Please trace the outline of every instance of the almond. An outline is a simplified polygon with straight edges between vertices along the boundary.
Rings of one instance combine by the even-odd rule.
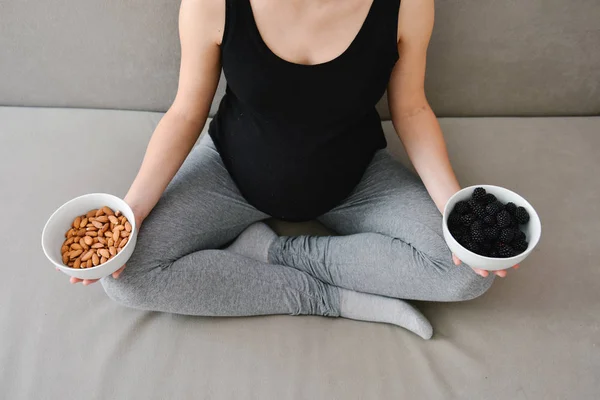
[[[108,258],[102,257],[100,260],[100,264],[103,264],[107,262],[108,260]]]
[[[104,244],[108,243],[107,242],[105,238],[100,236],[98,238],[98,242]]]
[[[100,260],[98,256],[94,253],[92,256],[92,262],[94,266],[100,265],[99,264]]]
[[[127,221],[124,226],[125,226],[125,230],[130,233],[132,232],[132,227],[131,223]]]
[[[84,229],[80,229],[77,233],[77,236],[81,237],[85,236],[86,232],[86,231],[85,227]]]
[[[120,217],[121,215],[121,211],[119,210],[118,209],[115,213],[116,218],[117,217]]]
[[[93,265],[92,261],[90,258],[88,261],[87,259],[87,263],[86,267],[88,268],[91,268]]]
[[[82,248],[79,243],[73,243],[71,246],[71,250],[81,250]]]
[[[95,214],[95,216],[96,218],[102,215],[104,215],[104,213],[103,209],[98,209]]]
[[[102,249],[98,251],[102,257],[106,258],[107,260],[110,256],[110,254],[108,250],[106,249]]]
[[[77,258],[74,263],[73,268],[79,269],[81,264],[81,259],[79,258]]]
[[[100,229],[104,226],[103,225],[101,222],[97,221],[93,221],[92,223],[94,227],[98,228],[96,229]]]
[[[85,217],[81,220],[80,225],[80,227],[83,227],[87,225],[88,223],[88,219],[89,218]]]
[[[102,210],[107,216],[110,215],[114,215],[114,214],[113,210],[106,206],[105,205],[102,209]]]
[[[116,225],[119,224],[119,219],[113,215],[109,215],[111,216],[108,216],[108,218],[112,224]]]
[[[72,225],[74,229],[79,229],[81,221],[81,217],[77,216],[79,217],[74,218],[76,219],[74,220]]]
[[[79,242],[79,244],[84,251],[90,250],[89,249],[89,247],[85,242],[83,238],[81,238]]]
[[[112,238],[114,242],[118,242],[117,241],[119,238],[120,234],[120,230],[115,229],[113,232],[113,234]]]
[[[106,231],[105,233],[104,231],[104,235],[107,239],[108,238],[113,236],[113,233],[108,231]]]
[[[87,235],[87,232],[86,235],[83,239],[86,245],[91,246],[93,244],[93,240],[91,236]]]
[[[63,252],[62,258],[63,264],[67,264],[69,260],[69,252],[65,252],[64,254]]]
[[[73,267],[74,263],[74,261],[69,261],[67,265],[70,267]]]
[[[100,222],[105,223],[109,221],[108,216],[104,215],[102,216],[100,216],[96,218],[96,221]]]
[[[110,246],[109,248],[109,252],[111,256],[115,256],[117,254],[116,249],[114,246]]]
[[[100,229],[100,233],[104,233],[104,232],[108,231],[109,227],[109,223],[105,223],[102,227],[102,229]]]
[[[74,236],[75,236],[75,230],[73,229],[71,229],[67,232],[66,237],[66,238],[70,238]]]
[[[87,219],[88,218],[95,217],[97,210],[95,209],[90,211],[86,214]]]
[[[131,234],[130,233],[124,230],[119,233],[121,233],[121,237],[127,237]]]
[[[127,244],[128,238],[123,238],[117,247],[122,248]]]
[[[87,261],[91,259],[94,253],[94,250],[89,250],[84,254],[82,255],[81,260],[83,261]]]
[[[69,259],[73,260],[74,259],[84,252],[80,249],[77,250],[74,250],[69,253]]]
[[[64,244],[67,245],[69,245],[73,243],[74,239],[75,238],[71,237],[70,238],[66,240]]]
[[[104,248],[105,245],[101,243],[96,243],[91,246],[92,249],[95,249]]]
[[[91,230],[86,232],[86,236],[91,237],[97,237],[98,235],[99,234],[95,231],[94,231]]]
[[[120,218],[119,216],[119,220],[122,225],[126,220],[126,218],[123,214]]]
[[[68,251],[69,251],[69,246],[65,245],[63,245],[61,249],[61,254],[63,254]]]
[[[113,239],[114,238],[108,238],[107,242],[107,246],[111,247],[114,246],[115,242]]]

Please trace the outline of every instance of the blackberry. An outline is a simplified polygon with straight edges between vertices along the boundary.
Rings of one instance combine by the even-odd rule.
[[[510,228],[503,228],[501,232],[499,238],[499,240],[505,243],[510,243],[513,239],[515,235],[514,232],[514,230]]]
[[[458,213],[454,212],[453,212],[449,215],[447,223],[449,227],[455,227],[460,225],[460,216]]]
[[[517,229],[516,231],[515,229],[515,236],[513,240],[514,241],[516,242],[521,241],[526,241],[526,235],[521,230]]]
[[[461,201],[457,202],[454,208],[454,211],[461,215],[462,215],[466,214],[470,212],[470,207],[467,201]]]
[[[499,212],[496,217],[497,219],[497,223],[498,227],[503,228],[508,227],[511,223],[511,217],[508,211],[504,210],[500,212]]]
[[[483,202],[485,203],[483,204],[490,204],[496,201],[498,201],[497,200],[496,196],[490,193],[487,193],[484,198]]]
[[[479,187],[474,190],[472,195],[472,199],[478,202],[483,202],[487,193],[485,189],[481,187]]]
[[[478,218],[483,219],[487,214],[485,209],[483,205],[476,203],[472,205],[472,210],[473,212]]]
[[[483,223],[481,220],[477,220],[473,222],[470,227],[472,231],[479,230],[483,230],[484,226],[483,227]]]
[[[472,230],[471,233],[471,237],[474,242],[481,243],[485,242],[486,238],[486,237],[483,231],[481,230]]]
[[[494,240],[499,238],[501,233],[500,229],[494,226],[494,227],[485,228],[484,231],[485,234],[488,239]]]
[[[502,211],[502,204],[499,202],[497,201],[486,205],[486,209],[485,207],[487,214],[491,215],[495,215]]]
[[[467,242],[465,246],[468,250],[474,252],[474,253],[478,253],[480,250],[480,246],[475,242]]]
[[[456,227],[450,228],[450,232],[453,237],[458,241],[460,242],[460,240],[469,232],[464,228],[465,227],[460,226]]]
[[[512,247],[508,245],[504,245],[506,246],[501,247],[498,249],[498,253],[501,257],[506,258],[512,257],[517,254],[516,253]]]
[[[512,215],[514,215],[517,207],[513,202],[508,202],[504,207],[504,209],[510,213]]]
[[[462,215],[460,219],[461,219],[461,223],[465,226],[470,226],[476,219],[475,215],[470,213],[464,215]]]
[[[514,229],[518,229],[519,225],[519,224],[515,216],[511,216],[511,222],[509,226],[510,228]]]
[[[488,215],[484,217],[483,220],[487,225],[492,226],[496,225],[496,219],[494,215]]]
[[[519,253],[516,254],[519,254],[525,251],[528,247],[528,243],[524,240],[520,240],[518,241],[513,241],[512,246],[515,251]]]
[[[488,252],[492,250],[492,245],[491,243],[486,241],[487,242],[482,243],[482,249],[488,251]]]
[[[489,257],[498,258],[499,258],[499,255],[497,250],[492,248],[489,252]]]
[[[516,219],[519,224],[526,224],[530,219],[529,213],[527,211],[524,207],[517,207],[517,208],[514,214]]]

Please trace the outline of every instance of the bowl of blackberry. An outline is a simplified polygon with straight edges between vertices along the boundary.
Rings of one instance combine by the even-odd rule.
[[[537,213],[531,204],[521,196],[511,190],[497,186],[489,185],[479,185],[465,188],[453,195],[448,201],[444,209],[443,224],[443,230],[444,238],[449,248],[464,263],[472,267],[493,271],[510,268],[524,260],[538,244],[541,236],[541,222]]]

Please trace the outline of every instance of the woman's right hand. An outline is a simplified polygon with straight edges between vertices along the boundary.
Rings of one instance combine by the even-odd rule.
[[[100,279],[81,279],[74,277],[70,277],[70,283],[73,284],[81,283],[85,286],[92,284],[98,281]],[[124,269],[125,269],[126,265],[124,265],[111,275],[114,279],[118,279]],[[136,214],[135,216],[136,224],[136,228],[138,232],[143,220],[140,216]],[[61,271],[57,266],[56,271]],[[134,213],[135,215],[135,210]]]

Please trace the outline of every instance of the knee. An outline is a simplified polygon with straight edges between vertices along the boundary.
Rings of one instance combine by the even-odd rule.
[[[455,266],[454,269],[460,271],[450,283],[449,281],[449,297],[447,301],[465,301],[474,299],[482,295],[492,286],[494,279],[494,274],[484,277],[477,274],[470,268],[466,266]]]
[[[145,274],[126,274],[127,267],[118,279],[108,276],[102,279],[101,283],[105,292],[110,299],[123,306],[140,309],[147,309],[149,289],[148,280],[151,278]]]

